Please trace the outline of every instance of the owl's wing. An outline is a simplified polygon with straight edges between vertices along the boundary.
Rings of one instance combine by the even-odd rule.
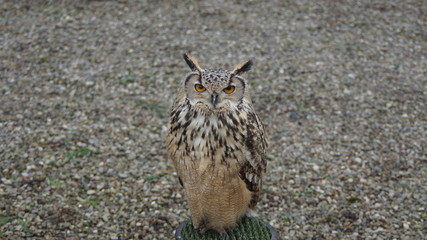
[[[244,144],[245,146],[245,151],[249,154],[244,154],[247,156],[239,171],[239,177],[246,183],[248,190],[252,191],[252,196],[251,201],[249,207],[254,208],[259,200],[259,196],[262,183],[262,175],[266,170],[266,150],[268,144],[265,135],[263,126],[257,115],[253,112],[248,112],[248,119],[247,130]]]

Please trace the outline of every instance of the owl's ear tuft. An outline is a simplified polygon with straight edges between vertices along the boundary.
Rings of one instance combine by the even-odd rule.
[[[192,56],[188,54],[185,54],[183,55],[184,59],[192,71],[197,71],[201,73],[203,70],[199,65],[198,61],[197,60],[197,59]]]
[[[252,60],[248,60],[240,63],[232,70],[232,75],[241,75],[250,70],[253,64]]]

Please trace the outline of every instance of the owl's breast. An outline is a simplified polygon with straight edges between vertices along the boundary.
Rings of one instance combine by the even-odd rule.
[[[241,115],[236,112],[220,112],[205,114],[189,108],[175,111],[172,117],[172,122],[169,135],[169,152],[173,154],[172,158],[191,166],[191,169],[195,170],[199,173],[203,173],[211,166],[224,165],[233,169],[238,169],[238,164],[243,160],[244,154],[243,154],[245,134],[246,129]]]
[[[192,153],[192,160],[200,163],[198,168],[200,172],[204,172],[210,166],[215,166],[224,165],[229,168],[237,170],[239,162],[243,160],[244,135],[239,133],[244,131],[243,126],[235,125],[232,120],[229,120],[223,116],[212,115],[199,118],[194,121],[196,123],[190,131],[190,141],[192,146],[194,146],[194,150]],[[195,131],[193,139],[191,137],[191,131]]]

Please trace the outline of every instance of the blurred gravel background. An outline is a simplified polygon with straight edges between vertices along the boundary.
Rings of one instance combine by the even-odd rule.
[[[202,66],[229,68],[243,60],[253,59],[256,65],[247,76],[251,84],[254,103],[268,130],[270,141],[269,165],[259,209],[260,216],[278,229],[283,239],[427,239],[427,2],[422,0],[392,1],[309,1],[34,1],[0,1],[0,239],[171,239],[178,224],[189,217],[184,195],[165,150],[169,112],[179,83],[189,71],[181,55],[186,51],[197,57]]]

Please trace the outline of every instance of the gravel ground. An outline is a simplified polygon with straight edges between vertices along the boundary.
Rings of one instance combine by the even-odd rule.
[[[165,150],[169,112],[180,81],[189,70],[181,56],[186,51],[197,57],[202,66],[229,68],[243,60],[254,59],[254,70],[248,74],[255,106],[267,127],[270,141],[269,165],[259,209],[260,217],[277,228],[283,239],[427,239],[427,5],[425,1],[326,1],[191,1],[0,1],[0,239],[171,239],[178,224],[189,217],[184,195]]]

